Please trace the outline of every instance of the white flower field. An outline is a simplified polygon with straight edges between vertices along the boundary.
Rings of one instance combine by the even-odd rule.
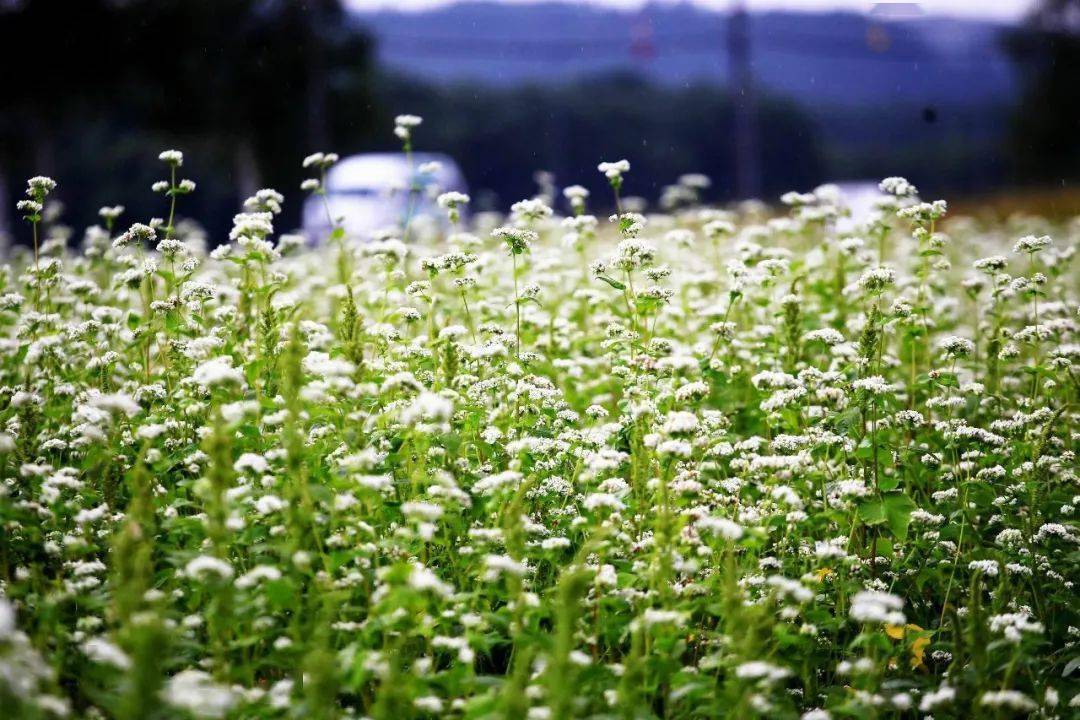
[[[1080,224],[1017,216],[997,222],[953,216],[902,178],[885,178],[875,211],[853,219],[833,185],[785,195],[779,202],[710,207],[697,202],[707,178],[687,175],[664,193],[663,211],[645,214],[632,198],[632,159],[599,164],[611,193],[601,198],[579,186],[521,201],[505,216],[469,212],[469,196],[449,191],[438,197],[446,222],[419,217],[371,238],[350,237],[337,220],[321,243],[276,231],[284,196],[265,189],[244,204],[227,243],[215,249],[196,224],[180,218],[196,183],[183,178],[183,154],[162,152],[162,219],[140,221],[108,207],[77,249],[56,231],[48,210],[57,183],[37,176],[19,206],[25,248],[11,252],[0,274],[0,714],[7,718],[627,718],[1068,718],[1080,714],[1080,484],[1077,479],[1078,277],[1074,259]],[[335,154],[310,155],[304,192],[320,197]],[[401,115],[395,131],[409,153],[421,118]]]

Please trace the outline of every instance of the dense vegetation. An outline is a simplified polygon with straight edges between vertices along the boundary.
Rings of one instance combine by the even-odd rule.
[[[183,178],[183,155],[167,150],[161,219],[130,224],[111,206],[75,252],[50,227],[50,178],[32,178],[19,209],[35,251],[16,253],[0,274],[0,522],[0,704],[6,717],[167,718],[648,717],[1074,717],[1080,704],[1077,522],[1076,225],[1054,226],[1030,216],[992,227],[947,215],[944,201],[923,202],[905,179],[887,178],[877,211],[853,224],[833,187],[784,195],[784,210],[752,203],[721,209],[696,202],[706,178],[689,175],[665,192],[666,213],[643,216],[621,205],[627,161],[600,164],[619,215],[597,220],[582,187],[565,188],[569,217],[556,217],[552,193],[518,202],[508,217],[466,216],[467,196],[444,193],[445,224],[418,217],[365,242],[336,228],[317,248],[273,230],[283,196],[263,189],[236,215],[229,243],[209,252],[197,225],[179,220],[195,186]],[[306,159],[311,194],[336,156],[320,153]],[[420,118],[401,116],[396,131],[408,150]]]

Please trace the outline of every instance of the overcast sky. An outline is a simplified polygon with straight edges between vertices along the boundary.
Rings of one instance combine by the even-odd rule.
[[[918,3],[908,2],[900,3],[906,5],[920,5],[928,13],[1005,20],[1017,20],[1033,5],[1033,0],[922,0]],[[871,0],[744,0],[750,10],[765,9],[790,9],[812,11],[839,9],[859,11],[868,11],[878,4],[888,4],[888,0],[878,3]],[[378,9],[421,10],[451,4],[457,0],[344,0],[346,4],[356,9]],[[597,5],[620,8],[635,8],[646,4],[647,0],[561,0],[567,2],[586,2]],[[714,9],[723,10],[731,7],[733,0],[691,0],[698,6]],[[494,0],[505,3],[522,3],[534,2],[538,0]],[[686,0],[652,0],[662,2],[682,2]]]

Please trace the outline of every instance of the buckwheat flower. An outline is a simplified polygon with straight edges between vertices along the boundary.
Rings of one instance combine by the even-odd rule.
[[[237,588],[244,589],[248,589],[254,587],[260,583],[266,581],[276,581],[282,577],[282,573],[278,568],[268,565],[258,565],[237,578],[234,583]]]
[[[1018,254],[1025,253],[1033,255],[1051,247],[1053,243],[1052,239],[1048,236],[1038,236],[1029,235],[1020,238],[1014,245],[1013,252]]]
[[[553,550],[569,548],[572,544],[568,538],[560,536],[547,538],[541,541],[541,548],[545,550]]]
[[[593,511],[599,508],[606,508],[615,512],[619,512],[626,508],[624,504],[617,496],[607,493],[590,493],[584,500],[582,504],[588,511]]]
[[[256,194],[248,198],[244,202],[244,209],[249,212],[270,212],[274,214],[280,214],[284,200],[284,195],[271,188],[264,188],[257,191]]]
[[[225,580],[232,579],[234,572],[232,566],[224,560],[215,557],[203,555],[193,559],[186,564],[184,572],[187,577],[196,580],[204,580],[212,576]]]
[[[871,395],[885,395],[894,392],[894,386],[889,383],[881,376],[876,375],[855,380],[852,385],[855,390],[859,390]]]
[[[426,567],[415,562],[411,567],[410,574],[407,581],[409,586],[413,589],[421,592],[430,591],[443,597],[448,597],[453,594],[453,587],[445,582],[441,581],[435,573]]]
[[[21,200],[16,203],[16,207],[17,211],[24,214],[24,219],[31,220],[40,214],[44,206],[39,202],[32,200]]]
[[[601,162],[598,166],[598,171],[605,175],[608,180],[613,182],[621,181],[622,175],[630,170],[630,165],[629,161],[624,159],[612,162]]]
[[[28,179],[27,184],[26,195],[31,198],[41,203],[47,195],[54,190],[57,184],[53,179],[46,176],[35,176]]]
[[[485,569],[484,580],[491,582],[496,580],[504,574],[521,577],[528,573],[528,566],[522,563],[517,562],[508,556],[489,554],[484,557],[483,562]]]
[[[692,446],[686,441],[673,439],[664,441],[658,444],[656,448],[656,452],[660,457],[686,459],[690,458],[692,454]]]
[[[980,572],[989,577],[997,577],[999,574],[999,563],[995,560],[975,560],[968,563],[968,568],[976,572]]]
[[[339,358],[331,358],[326,352],[312,351],[303,359],[302,366],[306,372],[325,378],[342,377],[349,377],[355,372],[356,367],[352,362]]]
[[[851,618],[858,622],[877,624],[904,625],[906,620],[902,612],[904,601],[901,597],[885,592],[870,590],[865,590],[856,594],[853,599],[849,614]]]
[[[705,516],[695,521],[695,527],[701,532],[716,535],[726,540],[732,541],[736,541],[742,538],[744,531],[743,527],[737,523],[725,518],[710,516]]]
[[[440,505],[434,503],[415,501],[403,503],[401,509],[402,513],[409,518],[425,520],[430,522],[441,518],[446,510]]]
[[[993,275],[1004,270],[1008,263],[1008,258],[1002,255],[995,255],[974,261],[973,266],[976,269],[989,275]]]
[[[152,242],[156,239],[156,230],[150,226],[140,223],[134,223],[127,231],[122,234],[114,241],[113,246],[117,248],[121,248],[133,244],[148,244]]]
[[[444,705],[443,701],[439,697],[432,695],[427,695],[413,699],[413,704],[417,709],[427,713],[438,714],[443,712]]]
[[[315,178],[304,179],[300,185],[300,190],[307,192],[314,192],[320,190],[321,186],[320,180]]]
[[[939,347],[943,350],[950,356],[960,358],[966,357],[972,354],[975,349],[974,343],[966,338],[955,336],[949,336],[939,341]]]
[[[311,154],[304,158],[302,165],[305,168],[315,167],[323,170],[333,165],[339,160],[339,156],[335,153],[316,152]]]
[[[426,391],[423,391],[401,414],[401,421],[407,425],[412,425],[420,423],[427,423],[441,425],[449,423],[453,413],[453,405],[451,401],[440,395]]]
[[[588,190],[580,185],[572,185],[563,189],[563,195],[569,202],[571,207],[578,216],[585,211],[586,201],[590,194]]]
[[[496,228],[492,231],[491,235],[496,238],[505,242],[511,254],[516,255],[522,254],[530,249],[532,243],[536,242],[538,236],[536,232],[527,229],[505,226]]]
[[[803,335],[803,339],[808,342],[815,341],[819,341],[830,347],[838,345],[845,341],[844,336],[837,330],[833,328],[823,328],[807,332]]]
[[[956,696],[956,692],[953,688],[946,684],[942,684],[939,688],[924,695],[920,703],[919,709],[923,712],[931,711],[942,705],[952,702]]]
[[[800,720],[831,720],[832,716],[828,711],[820,708],[815,708],[805,712],[800,716]]]
[[[511,211],[514,216],[527,221],[537,221],[549,217],[553,214],[553,210],[541,199],[536,198],[518,201],[512,205]]]
[[[979,705],[997,708],[1002,707],[1021,712],[1033,712],[1039,705],[1023,693],[1016,690],[1003,689],[1001,690],[984,692],[979,701]]]
[[[156,247],[156,250],[166,258],[170,260],[183,253],[188,249],[182,241],[172,238],[162,240]]]
[[[240,213],[234,216],[232,228],[228,238],[233,241],[240,241],[244,238],[263,238],[273,232],[273,214],[269,212],[254,212],[250,213]]]
[[[869,269],[863,273],[858,282],[859,287],[871,295],[879,295],[888,287],[896,283],[896,272],[891,268],[883,266]]]
[[[791,672],[785,668],[780,667],[764,661],[751,661],[740,664],[735,668],[735,676],[741,679],[762,680],[769,682],[775,682],[783,679],[791,675]]]
[[[1035,635],[1041,635],[1044,631],[1044,625],[1040,622],[1033,620],[1028,613],[1024,612],[996,614],[988,619],[988,624],[992,632],[1001,633],[1007,641],[1013,644],[1019,644],[1023,638],[1024,634]]]
[[[201,363],[195,370],[192,376],[196,384],[209,388],[224,385],[234,384],[240,386],[246,386],[246,381],[242,369],[232,367],[232,358],[224,355]]]
[[[129,670],[132,664],[130,657],[119,647],[107,639],[100,637],[94,637],[83,642],[80,647],[85,655],[95,662],[112,666],[121,670]]]
[[[266,474],[270,469],[270,465],[266,458],[260,454],[245,452],[233,463],[233,469],[238,473],[251,472],[255,474]]]
[[[885,193],[899,197],[909,197],[917,195],[917,188],[903,177],[893,176],[884,178],[879,184],[879,190]]]
[[[460,217],[460,207],[469,203],[471,199],[467,194],[455,191],[443,192],[438,196],[436,201],[439,206],[447,210],[451,221],[456,223]]]
[[[222,718],[232,709],[239,699],[236,693],[227,686],[215,683],[209,674],[200,670],[184,670],[171,677],[167,682],[162,694],[163,700],[168,704],[187,711],[199,718]]]
[[[683,411],[677,411],[668,414],[665,418],[661,431],[665,434],[670,435],[676,435],[692,433],[699,427],[699,421],[696,415],[692,413]]]
[[[492,494],[497,490],[504,487],[517,487],[524,476],[519,472],[509,470],[484,477],[474,483],[471,490],[474,495],[484,496],[488,496]]]
[[[183,152],[176,150],[166,150],[159,154],[158,159],[174,167],[179,167],[183,165]]]
[[[403,114],[395,117],[395,125],[394,132],[397,137],[402,140],[406,141],[411,140],[412,130],[419,126],[423,121],[421,117],[409,114]]]
[[[641,617],[642,624],[648,628],[660,625],[676,625],[680,626],[684,624],[686,620],[686,613],[675,610],[669,610],[653,608],[647,608]]]
[[[1059,523],[1043,523],[1037,530],[1031,539],[1035,542],[1041,542],[1049,538],[1057,538],[1075,543],[1080,542],[1072,533],[1068,527]]]
[[[142,409],[138,403],[129,395],[122,393],[98,393],[90,395],[87,399],[87,402],[90,406],[116,414],[124,413],[129,419],[140,413]]]

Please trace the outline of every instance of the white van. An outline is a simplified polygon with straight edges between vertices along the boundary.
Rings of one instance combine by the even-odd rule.
[[[378,230],[403,226],[410,213],[413,221],[446,223],[446,213],[434,202],[438,194],[449,191],[467,192],[465,180],[457,164],[449,156],[433,153],[413,153],[411,165],[405,153],[368,153],[343,158],[328,171],[326,181],[326,199],[332,217],[343,225],[350,237],[367,240]],[[303,211],[303,228],[312,243],[321,243],[327,236],[331,228],[322,196],[314,195],[306,199]]]

